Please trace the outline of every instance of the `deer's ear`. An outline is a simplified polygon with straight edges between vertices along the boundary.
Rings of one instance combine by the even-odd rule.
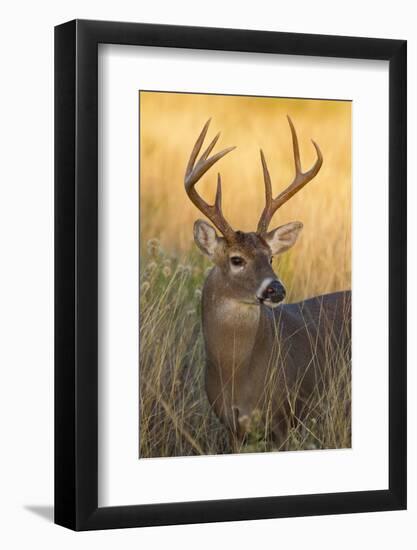
[[[300,222],[292,222],[281,226],[267,233],[265,239],[271,249],[273,255],[281,253],[289,249],[294,245],[304,225]]]
[[[211,225],[206,222],[202,220],[197,220],[194,224],[194,238],[195,242],[201,251],[209,256],[213,256],[217,247],[220,243],[220,239],[217,235],[215,229]]]

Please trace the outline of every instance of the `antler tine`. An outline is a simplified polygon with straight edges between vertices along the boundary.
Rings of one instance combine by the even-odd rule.
[[[261,148],[260,152],[263,171],[265,187],[265,201],[267,205],[272,199],[272,189],[271,180],[269,172],[264,154]]]
[[[226,239],[230,239],[234,236],[234,231],[223,216],[221,205],[221,180],[219,173],[218,178],[215,203],[212,206],[205,202],[195,189],[195,185],[200,178],[220,159],[236,147],[230,147],[225,149],[208,158],[219,138],[220,133],[216,135],[198,160],[197,159],[207,133],[210,122],[210,118],[204,126],[192,150],[186,170],[184,182],[187,194],[193,203],[217,228],[222,233]]]
[[[272,218],[275,212],[294,195],[299,191],[318,174],[323,162],[323,157],[319,147],[315,141],[311,140],[315,148],[317,155],[316,163],[306,172],[302,173],[298,140],[296,132],[291,118],[287,115],[288,122],[290,127],[292,138],[295,169],[295,177],[290,185],[273,200],[272,196],[271,181],[266,161],[262,149],[261,152],[261,159],[262,163],[265,187],[265,206],[259,221],[257,231],[260,234],[265,233]]]
[[[215,201],[215,205],[219,211],[222,207],[222,195],[221,178],[220,173],[218,173],[217,186]]]
[[[203,128],[192,150],[186,170],[186,177],[191,173],[198,155],[200,151],[209,127],[211,120],[212,119],[208,119]]]

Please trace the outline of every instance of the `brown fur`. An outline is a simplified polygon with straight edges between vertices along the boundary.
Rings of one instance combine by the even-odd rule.
[[[241,441],[250,427],[250,420],[255,414],[265,418],[268,406],[272,404],[271,429],[278,440],[285,436],[283,426],[288,407],[301,411],[316,385],[322,383],[324,375],[322,371],[329,340],[339,340],[345,331],[345,309],[350,307],[350,292],[330,294],[295,304],[281,305],[276,309],[272,309],[284,296],[284,289],[271,268],[271,257],[288,249],[295,243],[302,226],[301,222],[291,222],[268,232],[269,223],[277,210],[317,175],[324,161],[318,145],[313,141],[317,157],[313,166],[307,171],[302,172],[297,134],[291,119],[287,116],[292,138],[295,168],[295,176],[290,185],[274,199],[272,195],[272,183],[264,153],[260,151],[265,185],[265,206],[260,218],[256,233],[235,232],[223,215],[221,180],[219,173],[215,203],[211,206],[197,193],[195,186],[200,177],[216,162],[231,151],[232,146],[208,157],[220,136],[215,137],[200,157],[199,156],[210,122],[205,124],[193,148],[186,170],[184,185],[190,199],[212,222],[224,237],[219,238],[212,226],[200,220],[194,224],[194,236],[198,247],[214,261],[215,266],[207,278],[203,291],[203,329],[207,359],[206,387],[209,400],[218,416],[228,428],[234,439]],[[297,404],[289,403],[288,395],[296,387]]]
[[[326,349],[332,339],[340,344],[340,338],[349,332],[351,326],[345,327],[346,319],[350,318],[350,292],[339,292],[317,297],[294,304],[280,304],[275,310],[253,299],[255,290],[263,279],[275,276],[269,261],[271,252],[265,240],[254,233],[238,233],[233,243],[227,243],[223,238],[217,247],[214,260],[216,264],[209,274],[204,286],[202,300],[202,316],[206,355],[206,388],[209,401],[220,420],[228,427],[235,444],[241,444],[250,425],[249,419],[259,410],[264,417],[266,407],[272,403],[272,415],[271,424],[274,437],[281,443],[286,436],[283,419],[288,416],[288,391],[298,386],[297,412],[302,415],[303,404],[317,385],[322,383]],[[248,260],[246,280],[236,283],[230,273],[229,257],[236,253]]]

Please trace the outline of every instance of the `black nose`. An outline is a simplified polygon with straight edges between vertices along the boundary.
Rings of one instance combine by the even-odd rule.
[[[265,300],[267,299],[275,303],[278,303],[284,300],[286,293],[285,289],[279,281],[275,280],[270,283],[263,293],[263,299]]]

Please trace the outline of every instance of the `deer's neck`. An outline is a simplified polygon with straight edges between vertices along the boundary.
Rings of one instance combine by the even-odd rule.
[[[270,341],[271,325],[271,320],[265,309],[257,305],[247,304],[235,299],[231,298],[225,285],[220,272],[215,269],[209,275],[203,290],[203,329],[208,362],[208,366],[223,371],[241,370],[250,367],[251,360],[257,348],[265,347],[265,342]]]

